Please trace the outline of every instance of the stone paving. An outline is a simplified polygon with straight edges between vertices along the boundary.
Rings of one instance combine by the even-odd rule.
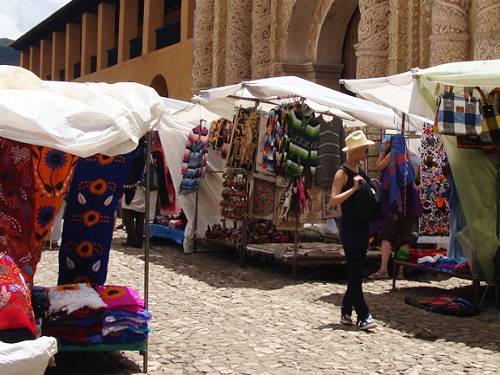
[[[500,314],[491,307],[476,317],[458,318],[435,314],[404,304],[405,295],[425,295],[437,293],[435,287],[461,290],[470,283],[455,279],[425,282],[401,281],[397,292],[390,292],[390,280],[381,280],[365,284],[366,298],[380,327],[370,333],[339,325],[339,306],[345,287],[345,272],[340,266],[321,272],[319,281],[311,277],[311,272],[296,281],[285,270],[258,263],[243,269],[238,267],[235,257],[228,254],[200,253],[192,255],[183,254],[179,248],[163,245],[153,245],[151,253],[150,276],[150,308],[153,314],[149,369],[150,374],[435,374],[498,374],[500,362]],[[142,372],[142,358],[135,352],[119,353],[64,353],[57,356],[58,367],[47,370],[47,375],[62,374],[132,374]],[[120,247],[122,232],[116,232],[107,281],[142,288],[144,263],[141,250]],[[55,285],[57,278],[57,252],[45,251],[38,270],[37,281],[39,285]]]

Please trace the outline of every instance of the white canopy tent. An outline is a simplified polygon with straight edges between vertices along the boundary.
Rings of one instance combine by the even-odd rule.
[[[159,121],[165,110],[160,97],[152,88],[135,83],[83,83],[42,81],[32,73],[20,67],[0,66],[0,136],[17,141],[51,147],[83,157],[101,153],[111,156],[126,153],[135,149],[139,139]]]
[[[369,101],[354,97],[295,76],[283,76],[251,81],[245,81],[238,84],[201,91],[199,97],[194,98],[212,112],[219,114],[224,117],[233,112],[235,105],[239,104],[239,98],[247,98],[253,100],[269,101],[278,103],[295,98],[304,98],[306,103],[314,110],[318,112],[330,113],[344,119],[361,121],[361,125],[367,124],[373,126],[386,129],[398,129],[400,121],[398,114],[386,107]]]

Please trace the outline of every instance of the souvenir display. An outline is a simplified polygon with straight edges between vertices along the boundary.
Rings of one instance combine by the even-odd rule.
[[[276,175],[277,171],[276,160],[276,156],[283,127],[281,116],[282,109],[277,108],[270,111],[267,117],[263,116],[260,122],[259,131],[259,138],[256,167],[256,171],[262,173],[272,175]]]
[[[452,87],[444,91],[438,99],[438,109],[435,121],[435,126],[440,134],[453,135],[481,135],[481,125],[480,102],[478,98],[474,97],[472,88],[463,88],[463,95],[454,92]]]
[[[421,200],[423,204],[423,211],[420,222],[419,232],[423,235],[448,236],[449,232],[449,213],[447,199],[449,185],[447,180],[443,173],[443,168],[447,163],[447,156],[439,135],[433,133],[431,125],[425,124],[422,132],[421,149]]]
[[[345,137],[342,120],[335,116],[332,121],[328,122],[321,116],[319,117],[320,125],[320,131],[318,153],[318,166],[316,174],[316,183],[319,185],[327,185],[331,186],[335,173],[341,166],[345,160],[345,153],[341,151],[345,146]]]
[[[276,190],[275,182],[260,178],[254,176],[253,184],[252,197],[252,217],[262,219],[273,220]]]
[[[223,186],[222,199],[220,203],[221,207],[221,216],[226,219],[237,220],[241,220],[248,214],[248,181],[247,176],[248,172],[244,169],[236,168],[226,168],[223,177]]]
[[[482,98],[481,111],[483,118],[481,128],[481,133],[480,137],[483,142],[500,142],[500,88],[493,89],[487,97],[481,88],[477,88]]]
[[[49,309],[44,315],[42,330],[43,334],[56,337],[60,343],[71,345],[106,344],[129,344],[145,342],[150,331],[149,322],[151,318],[151,313],[144,309],[144,302],[139,296],[137,291],[129,287],[113,285],[100,286],[95,289],[88,284],[68,284],[48,289]]]
[[[182,172],[182,179],[179,190],[181,194],[188,194],[197,191],[199,187],[200,179],[203,177],[208,155],[208,130],[204,125],[203,120],[200,124],[190,131],[187,142],[183,161]]]
[[[255,155],[257,150],[259,125],[261,116],[260,113],[250,109],[240,108],[235,117],[233,133],[227,161],[227,167],[232,168],[242,168],[248,170],[254,170]]]
[[[287,132],[285,143],[288,145],[286,159],[286,170],[287,176],[294,177],[305,176],[307,186],[310,187],[312,183],[312,178],[314,178],[318,164],[318,152],[320,129],[320,121],[314,117],[314,112],[307,113],[306,110],[298,110],[290,109],[287,113]]]
[[[230,139],[232,132],[232,121],[225,119],[220,119],[211,123],[210,129],[208,137],[209,147],[213,149],[221,152],[221,156],[224,160],[227,156],[228,147],[230,143]]]

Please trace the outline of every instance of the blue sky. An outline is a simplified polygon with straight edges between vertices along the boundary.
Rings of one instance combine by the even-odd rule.
[[[69,2],[71,0],[1,0],[0,11],[0,38],[5,38],[16,39],[30,29],[53,13],[62,6]]]

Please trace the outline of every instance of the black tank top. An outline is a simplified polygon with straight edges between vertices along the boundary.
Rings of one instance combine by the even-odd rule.
[[[366,203],[361,194],[360,189],[354,193],[345,201],[342,204],[341,229],[340,227],[342,244],[346,248],[352,248],[364,250],[368,247],[369,227],[369,221],[360,219],[360,213],[366,210]],[[367,179],[366,174],[360,168],[358,173],[354,172],[343,164],[342,169],[347,175],[347,180],[341,191],[344,192],[350,189],[354,186],[354,177],[360,175]]]
[[[342,205],[342,215],[350,218],[354,218],[358,212],[366,208],[365,204],[364,199],[360,199],[360,191],[358,190],[347,199]],[[342,165],[342,170],[346,173],[348,178],[345,184],[342,189],[342,193],[350,189],[354,186],[354,177],[358,175],[365,176],[367,175],[359,167],[359,173],[357,173],[352,170],[345,165]]]

